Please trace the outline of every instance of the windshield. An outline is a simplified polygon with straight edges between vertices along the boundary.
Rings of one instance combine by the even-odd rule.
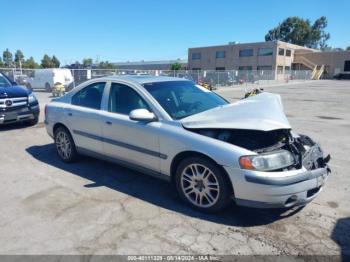
[[[11,84],[6,77],[1,74],[3,73],[0,73],[0,87],[7,87],[11,86]]]
[[[158,82],[142,84],[145,88],[158,102],[170,116],[174,119],[179,119],[205,111],[216,107],[222,105],[228,104],[228,102],[219,96],[214,93],[209,91],[202,87],[196,85],[190,81],[171,81],[167,82]]]

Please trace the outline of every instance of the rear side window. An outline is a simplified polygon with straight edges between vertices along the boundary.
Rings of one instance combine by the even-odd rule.
[[[142,97],[133,89],[129,86],[117,83],[112,83],[110,93],[108,107],[109,112],[117,113],[122,114],[128,115],[132,110],[139,109],[145,109],[150,110],[149,107]]]
[[[84,107],[95,109],[100,109],[103,93],[105,86],[106,82],[98,82],[100,83],[95,83],[88,86],[84,88],[73,96],[72,99],[72,104]]]

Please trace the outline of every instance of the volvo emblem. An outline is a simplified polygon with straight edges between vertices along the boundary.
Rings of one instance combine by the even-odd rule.
[[[6,106],[8,107],[12,106],[12,101],[10,100],[6,100],[5,103]]]

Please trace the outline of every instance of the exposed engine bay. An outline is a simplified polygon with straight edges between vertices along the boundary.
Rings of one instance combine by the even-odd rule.
[[[326,164],[330,159],[330,154],[325,158],[321,147],[307,136],[303,135],[293,136],[290,129],[280,129],[269,131],[238,129],[190,129],[190,131],[226,142],[255,152],[261,154],[275,151],[283,149],[291,152],[295,160],[295,164],[283,170],[297,169],[303,166],[308,170],[311,170],[326,166]]]

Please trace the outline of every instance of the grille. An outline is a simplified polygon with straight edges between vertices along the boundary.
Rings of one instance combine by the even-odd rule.
[[[28,103],[28,98],[26,97],[19,97],[15,98],[8,98],[0,99],[0,109],[9,109],[16,108],[27,105]]]

